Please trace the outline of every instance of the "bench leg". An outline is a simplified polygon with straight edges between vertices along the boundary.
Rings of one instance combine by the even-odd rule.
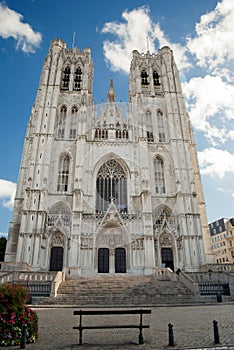
[[[144,342],[142,329],[140,326],[139,337],[139,344],[144,344]]]
[[[82,328],[80,328],[79,331],[79,345],[82,345]]]

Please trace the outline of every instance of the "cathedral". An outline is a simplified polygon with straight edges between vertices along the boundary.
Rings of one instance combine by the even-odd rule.
[[[10,225],[5,259],[6,263],[24,263],[33,271],[60,271],[65,268],[71,273],[83,276],[93,276],[99,274],[120,274],[152,275],[157,268],[166,267],[175,272],[178,268],[191,272],[212,261],[210,246],[210,237],[195,144],[189,118],[184,101],[178,70],[175,63],[172,50],[167,46],[159,49],[157,54],[133,51],[129,75],[129,94],[127,103],[117,102],[113,80],[107,88],[107,102],[95,105],[93,98],[93,81],[94,69],[90,49],[67,48],[66,43],[56,38],[52,43],[43,65],[38,91],[31,113],[26,133],[12,218]]]

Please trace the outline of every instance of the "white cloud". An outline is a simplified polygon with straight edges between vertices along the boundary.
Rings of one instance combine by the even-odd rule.
[[[234,107],[233,103],[234,97],[234,86],[222,80],[221,76],[217,76],[205,75],[207,76],[193,78],[188,82],[183,84],[183,90],[187,99],[191,121],[195,128],[204,132],[206,137],[210,140],[211,143],[215,144],[215,140],[224,142],[233,137],[233,132],[229,129],[231,128],[230,121],[234,119]]]
[[[7,209],[12,209],[14,202],[14,200],[16,189],[17,184],[6,180],[0,179],[0,201],[4,207],[9,208]]]
[[[226,174],[230,173],[234,173],[234,154],[229,153],[228,151],[215,148],[207,148],[200,152],[198,152],[198,157],[200,168],[201,174],[205,175],[209,175],[212,177],[216,177],[223,178]]]
[[[188,47],[191,53],[193,53],[196,57],[200,66],[206,66],[211,68],[224,63],[225,61],[234,59],[234,47],[233,43],[234,33],[234,11],[233,0],[223,0],[217,4],[215,10],[201,16],[200,22],[196,24],[196,37],[188,39]]]
[[[231,194],[231,195],[234,199],[234,190],[229,189],[225,189],[220,187],[218,188],[217,189],[217,190],[222,192]]]
[[[28,53],[34,52],[36,48],[40,45],[42,38],[41,34],[33,31],[32,27],[27,23],[22,23],[23,17],[21,14],[14,11],[9,8],[2,3],[0,3],[0,36],[5,39],[12,37],[16,40],[16,48]]]
[[[4,233],[0,232],[0,239],[2,237],[7,238],[8,237],[8,233]]]
[[[172,43],[168,40],[160,27],[159,23],[155,23],[150,19],[149,7],[141,7],[128,12],[127,10],[122,13],[122,17],[125,21],[124,23],[110,22],[106,23],[102,29],[102,33],[108,34],[113,34],[117,37],[116,41],[105,40],[103,46],[104,53],[106,60],[110,66],[111,70],[116,71],[120,70],[126,73],[129,73],[130,62],[132,57],[132,51],[137,50],[140,52],[147,52],[147,36],[148,38],[149,48],[150,52],[156,52],[157,50],[155,47],[156,43],[159,48],[163,46],[168,46],[173,49],[177,64],[180,70],[190,67],[190,64],[185,54],[186,48],[176,43]]]

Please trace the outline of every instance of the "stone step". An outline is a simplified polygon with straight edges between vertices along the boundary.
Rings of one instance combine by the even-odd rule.
[[[173,303],[188,303],[195,302],[195,299],[192,293],[180,282],[172,280],[167,276],[160,276],[160,278],[153,276],[131,276],[127,275],[121,276],[105,276],[88,277],[80,277],[66,280],[65,282],[62,282],[59,288],[57,297],[49,302],[56,304],[69,304],[83,306],[91,305],[100,306],[142,305],[170,304]]]

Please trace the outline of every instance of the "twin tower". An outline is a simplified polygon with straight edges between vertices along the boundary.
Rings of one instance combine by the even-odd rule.
[[[208,225],[195,145],[189,119],[184,102],[179,75],[170,47],[163,47],[157,54],[133,52],[129,77],[129,95],[127,103],[117,102],[113,81],[110,81],[106,103],[94,104],[92,91],[94,67],[92,62],[90,49],[67,48],[63,41],[57,39],[52,42],[43,66],[38,91],[27,128],[12,219],[10,226],[5,258],[5,262],[26,264],[30,270],[49,271],[59,271],[66,268],[73,274],[91,276],[101,273],[112,274],[120,273],[150,275],[159,267],[179,268],[188,271],[196,271],[204,264],[212,261]]]

